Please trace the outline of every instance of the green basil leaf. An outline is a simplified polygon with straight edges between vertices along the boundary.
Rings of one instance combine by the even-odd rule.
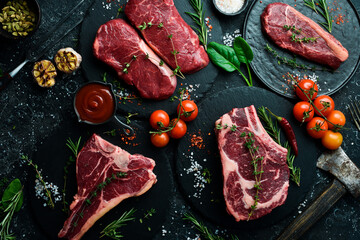
[[[234,41],[234,46],[233,46],[238,59],[242,63],[250,63],[253,59],[253,53],[250,46],[248,44],[242,37],[236,37]]]
[[[223,45],[215,42],[210,42],[208,45],[207,54],[208,52],[209,57],[214,64],[228,72],[232,72],[236,70],[239,70],[240,66],[240,62],[236,56],[234,49],[228,46]]]
[[[19,179],[14,179],[8,186],[5,190],[2,197],[2,205],[5,210],[9,205],[9,203],[14,196],[20,191],[22,191],[22,185]],[[19,211],[23,203],[23,193],[18,203],[15,210],[16,212]]]

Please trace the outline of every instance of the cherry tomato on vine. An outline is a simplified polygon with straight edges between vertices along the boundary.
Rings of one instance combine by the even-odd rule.
[[[309,102],[303,101],[296,103],[293,109],[293,114],[296,120],[300,122],[306,122],[310,121],[313,118],[314,114],[314,110],[312,106]]]
[[[344,126],[346,122],[346,119],[344,115],[341,111],[335,110],[333,110],[333,111],[329,113],[327,117],[329,128],[330,129],[338,130],[342,128],[342,126]]]
[[[314,117],[312,120],[307,123],[306,129],[309,135],[314,138],[317,139],[319,139],[323,137],[327,131],[328,129],[328,124],[325,119],[324,119],[320,117]]]
[[[324,95],[317,97],[313,102],[316,108],[314,109],[316,114],[319,116],[323,116],[320,113],[320,112],[326,117],[330,112],[334,110],[335,104],[333,100],[330,96],[326,95]],[[319,110],[319,111],[317,110],[318,108]]]
[[[332,130],[328,130],[322,138],[322,145],[326,148],[332,150],[334,150],[340,147],[342,143],[343,139],[343,137],[341,133],[339,132],[333,132]]]
[[[308,96],[311,100],[315,99],[318,93],[318,88],[317,84],[313,81],[309,79],[303,79],[296,85],[295,92],[296,94],[300,99],[304,101],[308,101],[309,99],[305,96]],[[303,91],[300,90],[302,89]]]
[[[177,139],[181,138],[186,134],[187,128],[186,123],[181,119],[180,118],[174,127],[170,132],[169,134],[171,138]],[[172,119],[170,124],[172,125],[172,124],[176,122],[177,119]]]
[[[191,121],[195,119],[197,117],[198,113],[198,108],[194,101],[190,100],[183,100],[180,106],[180,103],[177,108],[177,112],[179,115],[179,109],[180,111],[180,118],[185,121]]]
[[[155,110],[151,115],[149,120],[150,122],[151,127],[155,129],[158,129],[162,127],[168,127],[169,125],[170,120],[169,116],[165,111],[161,110]]]
[[[156,147],[165,147],[169,142],[170,138],[168,134],[167,133],[163,133],[159,134],[154,133],[152,134],[151,135],[151,143]]]

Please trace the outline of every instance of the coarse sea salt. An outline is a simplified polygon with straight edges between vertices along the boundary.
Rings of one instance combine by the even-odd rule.
[[[216,0],[215,3],[219,9],[221,11],[225,13],[233,13],[237,12],[243,7],[245,0]]]

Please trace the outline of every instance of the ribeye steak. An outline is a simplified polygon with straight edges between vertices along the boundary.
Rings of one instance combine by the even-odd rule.
[[[162,64],[161,60],[147,45],[140,37],[134,28],[122,19],[114,19],[100,26],[97,32],[96,38],[93,44],[93,52],[96,57],[110,66],[116,71],[119,77],[124,80],[127,84],[135,86],[143,98],[154,99],[158,100],[167,98],[172,95],[175,90],[177,82],[172,70],[166,64]]]
[[[167,63],[175,70],[178,65],[183,73],[193,73],[207,66],[209,62],[209,59],[203,47],[199,45],[199,39],[196,33],[191,28],[182,18],[178,12],[172,0],[129,0],[125,9],[125,14],[133,25],[139,29],[145,40],[154,51]],[[153,26],[148,26],[142,30],[144,24],[151,23]],[[174,56],[174,51],[180,52],[176,56],[176,62]]]
[[[117,205],[122,201],[127,198],[141,195],[150,189],[157,180],[155,175],[152,171],[155,165],[155,161],[138,154],[131,155],[126,151],[106,141],[97,135],[95,133],[87,142],[78,155],[76,163],[76,173],[77,177],[78,191],[74,198],[74,200],[70,206],[71,214],[65,222],[63,227],[57,236],[75,240],[80,239],[93,224],[106,213]]]
[[[256,189],[254,188],[255,180],[253,172],[252,158],[248,149],[245,145],[245,138],[241,136],[244,132],[247,134],[251,132],[255,141],[254,146],[259,147],[256,156],[263,157],[263,173],[261,179],[261,189],[258,194],[259,198],[258,203],[255,210],[249,219],[251,220],[259,218],[271,212],[274,208],[283,204],[287,197],[289,182],[289,170],[286,161],[287,150],[276,143],[267,133],[263,127],[258,117],[254,106],[243,108],[235,108],[216,121],[217,126],[223,126],[222,129],[216,129],[217,140],[221,158],[223,170],[223,191],[228,213],[234,216],[236,221],[247,220],[251,211],[251,207],[255,201]],[[236,125],[236,131],[231,130],[232,125]],[[260,171],[260,162],[257,170]]]
[[[348,57],[348,52],[341,44],[338,40],[312,20],[299,12],[289,5],[282,3],[270,3],[265,9],[261,16],[262,28],[265,33],[280,47],[288,50],[307,59],[330,67],[336,70]],[[307,41],[295,41],[295,39],[302,39],[305,38],[316,38],[315,42]],[[294,27],[296,28],[293,30],[286,30],[283,26]]]

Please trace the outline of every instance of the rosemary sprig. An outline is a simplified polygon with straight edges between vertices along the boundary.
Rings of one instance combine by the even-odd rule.
[[[15,193],[13,197],[8,201],[5,201],[9,204],[8,205],[3,211],[3,215],[4,213],[5,215],[0,224],[0,236],[2,240],[14,240],[16,239],[14,235],[9,233],[10,224],[14,213],[17,211],[18,205],[22,198],[23,194],[23,186],[19,191]]]
[[[314,66],[308,66],[304,64],[298,64],[295,57],[291,59],[287,58],[288,57],[283,57],[278,54],[276,50],[272,49],[269,45],[270,44],[266,44],[265,49],[273,55],[277,61],[277,62],[279,65],[284,64],[294,69],[300,69],[304,70],[317,71],[317,70],[322,71],[333,71],[326,68],[318,68]]]
[[[245,145],[248,149],[251,157],[252,158],[251,165],[252,163],[254,169],[253,173],[255,180],[254,189],[255,187],[256,191],[254,199],[254,203],[251,207],[251,211],[248,215],[248,219],[249,221],[251,217],[256,209],[258,202],[259,198],[259,194],[262,189],[261,186],[261,181],[262,173],[264,173],[263,168],[263,156],[259,156],[257,155],[259,147],[255,145],[255,141],[253,137],[253,133],[249,132],[248,133],[244,132],[239,136],[246,138],[245,139]],[[260,162],[260,167],[259,164],[259,160]]]
[[[198,221],[191,213],[185,213],[184,216],[183,220],[187,220],[192,222],[195,226],[198,231],[203,235],[205,239],[212,240],[225,240],[225,239],[219,236],[214,235],[203,223]]]
[[[328,10],[328,6],[326,2],[326,0],[318,0],[318,8],[322,11],[319,11],[321,15],[325,18],[326,22],[319,22],[319,24],[320,24],[329,31],[330,34],[332,31],[332,18],[329,14]]]
[[[332,18],[329,14],[328,7],[326,0],[316,0],[318,1],[310,0],[304,0],[304,5],[310,8],[316,12],[318,14],[320,13],[325,20],[327,22],[317,22],[321,25],[330,33],[332,32]]]
[[[81,140],[81,137],[79,137],[77,142],[74,143],[71,138],[68,138],[67,140],[66,147],[67,145],[73,154],[73,156],[70,156],[64,168],[64,178],[63,176],[64,182],[62,191],[63,207],[62,212],[69,213],[68,203],[66,200],[66,189],[67,183],[68,167],[75,162],[78,154]]]
[[[131,216],[137,211],[134,209],[129,210],[131,211],[126,212],[125,211],[119,219],[112,222],[103,229],[100,234],[101,234],[100,238],[107,236],[108,237],[112,239],[118,239],[123,237],[119,231],[118,232],[118,228],[119,228],[126,225],[126,222],[131,221],[135,219],[136,218]]]
[[[304,5],[310,8],[317,13],[318,13],[316,8],[316,4],[315,4],[314,0],[304,0]]]
[[[21,155],[21,159],[27,161],[29,166],[32,166],[34,169],[36,173],[36,178],[40,181],[43,186],[45,190],[45,193],[48,199],[48,201],[47,202],[50,207],[50,208],[54,208],[54,203],[52,199],[51,193],[46,186],[46,184],[39,170],[38,169],[38,165],[34,163],[33,162],[31,159],[29,159],[27,155]]]
[[[286,157],[287,161],[287,164],[290,171],[290,179],[294,182],[299,186],[300,186],[300,175],[301,171],[300,168],[294,166],[293,162],[294,164],[295,155],[290,151],[291,149],[289,144],[287,140],[282,144],[280,137],[280,129],[278,126],[277,122],[274,123],[271,117],[267,113],[266,109],[263,106],[258,108],[258,114],[261,119],[265,122],[265,126],[264,127],[267,132],[273,139],[276,142],[280,145],[288,149],[288,152]]]
[[[203,4],[201,0],[190,0],[190,3],[193,8],[195,12],[196,13],[187,12],[185,13],[189,15],[196,24],[199,27],[193,27],[197,32],[199,39],[199,40],[202,44],[204,47],[206,51],[207,49],[207,41],[208,35],[206,26],[205,21],[205,12],[203,9]]]

